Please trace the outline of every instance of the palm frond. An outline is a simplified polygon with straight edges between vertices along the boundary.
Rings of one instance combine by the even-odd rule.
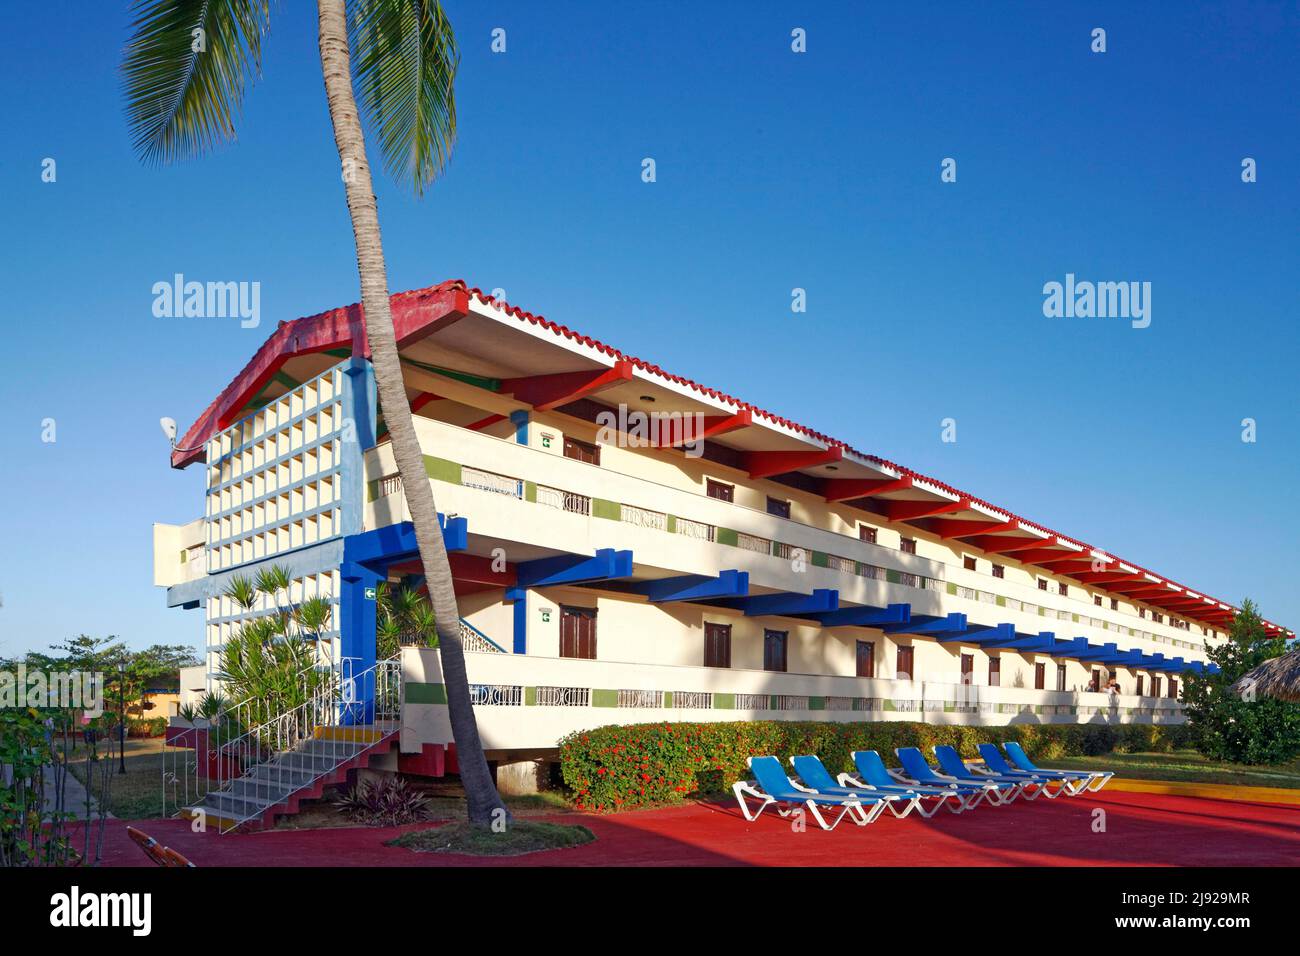
[[[133,33],[125,48],[121,67],[127,117],[136,153],[147,162],[164,163],[201,154],[234,137],[234,117],[239,113],[245,88],[260,74],[262,36],[269,25],[269,0],[136,0],[132,9]]]
[[[349,36],[355,85],[363,115],[378,143],[387,171],[400,184],[409,185],[418,196],[439,175],[448,163],[456,134],[454,84],[459,58],[454,34],[438,0],[348,0]]]
[[[316,636],[326,629],[332,613],[332,603],[326,598],[318,596],[304,600],[295,610],[295,620],[299,627],[304,631]]]
[[[251,610],[257,599],[257,588],[246,576],[236,575],[230,578],[228,583],[222,594],[245,611]]]
[[[274,597],[282,591],[288,590],[291,581],[288,569],[282,565],[274,565],[258,570],[254,582],[257,589],[270,597]]]

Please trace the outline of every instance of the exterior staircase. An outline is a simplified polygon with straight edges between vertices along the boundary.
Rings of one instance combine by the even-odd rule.
[[[320,798],[325,787],[344,782],[350,771],[366,768],[374,758],[390,752],[397,742],[399,728],[396,722],[383,722],[366,726],[317,726],[311,736],[299,742],[297,746],[252,766],[242,775],[230,780],[220,789],[210,791],[200,803],[182,812],[191,819],[202,814],[208,825],[216,825],[222,833],[237,829],[248,831],[272,826],[278,818],[297,814],[302,802]]]
[[[202,799],[181,808],[180,815],[190,818],[200,817],[223,833],[268,827],[279,817],[298,813],[302,801],[319,798],[325,787],[345,781],[350,771],[366,768],[375,758],[390,752],[397,743],[400,726],[402,691],[400,657],[395,657],[356,673],[344,662],[315,677],[305,703],[270,717],[252,700],[225,710],[218,723],[227,731],[211,730],[212,743],[198,745],[206,752],[205,771],[207,787]]]

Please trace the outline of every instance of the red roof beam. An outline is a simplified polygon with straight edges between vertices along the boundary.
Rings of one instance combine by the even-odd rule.
[[[427,392],[421,392],[410,404],[410,412],[415,413],[429,404],[434,401],[442,400],[442,396]]]
[[[874,496],[911,488],[914,480],[908,476],[895,479],[827,479],[822,484],[822,494],[826,501],[833,503]]]
[[[516,566],[507,562],[503,570],[496,570],[497,563],[494,559],[461,552],[448,554],[448,560],[454,581],[478,584],[489,586],[507,587],[514,586],[517,580]]]
[[[693,417],[686,414],[669,426],[672,435],[660,440],[657,447],[664,448],[676,448],[696,441],[709,439],[752,425],[752,412],[748,409],[742,409],[735,414],[718,416],[704,416],[702,428],[695,430]]]
[[[1015,538],[991,536],[979,536],[967,543],[980,550],[990,554],[1010,554],[1029,549],[1045,547],[1051,543],[1051,539],[1034,537],[1021,537]]]
[[[751,479],[767,478],[810,467],[840,462],[843,457],[843,446],[833,445],[823,449],[817,449],[794,451],[754,451],[746,454],[744,466]]]
[[[927,530],[943,539],[962,538],[976,535],[1018,530],[1019,521],[993,522],[937,518],[927,524]]]
[[[909,521],[933,515],[947,514],[969,510],[971,506],[970,499],[963,498],[956,501],[906,501],[894,500],[881,502],[884,508],[882,516],[891,521]]]
[[[480,431],[501,421],[505,420],[506,416],[501,414],[491,414],[466,426],[467,430]]]
[[[501,380],[500,392],[508,394],[540,411],[546,411],[605,390],[633,379],[633,365],[629,360],[620,359],[610,368],[548,374]]]

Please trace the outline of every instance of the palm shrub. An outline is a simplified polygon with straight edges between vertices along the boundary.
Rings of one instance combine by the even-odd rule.
[[[253,581],[241,576],[234,576],[223,593],[244,611],[254,611],[261,602],[263,614],[246,622],[227,641],[222,653],[219,678],[237,704],[238,708],[219,707],[217,715],[236,708],[236,715],[250,730],[303,705],[334,676],[329,670],[318,667],[320,643],[325,641],[333,606],[324,598],[308,598],[294,606],[289,599],[290,577],[281,565],[260,570]]]
[[[403,586],[395,589],[385,582],[379,585],[376,592],[377,616],[377,654],[379,659],[387,659],[397,654],[402,646],[438,647],[438,641],[433,608],[427,599],[415,589]]]

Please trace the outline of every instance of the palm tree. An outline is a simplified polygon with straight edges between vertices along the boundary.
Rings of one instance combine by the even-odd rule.
[[[450,720],[472,825],[508,824],[509,815],[495,788],[483,751],[470,699],[456,603],[446,551],[403,383],[390,308],[389,290],[374,193],[354,83],[390,175],[419,194],[439,175],[449,158],[456,131],[454,80],[459,58],[452,28],[437,0],[318,0],[318,40],[325,88],[353,228],[367,338],[385,422],[410,511],[434,613]],[[137,153],[147,162],[162,163],[197,155],[234,137],[233,121],[246,87],[260,74],[261,44],[270,22],[269,0],[134,0],[134,33],[124,52],[123,69],[126,110]]]

